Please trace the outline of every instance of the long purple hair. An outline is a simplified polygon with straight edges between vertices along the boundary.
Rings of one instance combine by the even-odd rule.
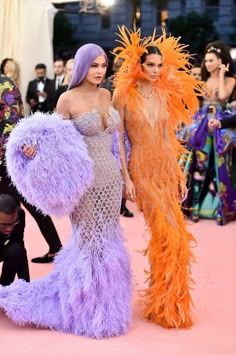
[[[71,81],[69,85],[69,89],[71,89],[79,85],[85,78],[94,60],[99,56],[104,55],[107,63],[107,58],[106,54],[103,49],[99,46],[95,44],[91,43],[88,44],[84,45],[78,49],[75,56],[74,63],[73,73]]]

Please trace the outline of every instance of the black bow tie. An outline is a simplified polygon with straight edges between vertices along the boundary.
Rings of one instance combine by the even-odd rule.
[[[45,79],[37,79],[37,82],[40,83],[40,82],[45,83]]]

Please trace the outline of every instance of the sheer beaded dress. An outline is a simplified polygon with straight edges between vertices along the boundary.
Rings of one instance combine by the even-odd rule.
[[[73,120],[75,127],[84,138],[88,148],[89,154],[93,161],[94,177],[93,183],[78,203],[70,217],[72,225],[72,235],[70,241],[59,253],[54,262],[54,270],[43,278],[28,283],[22,280],[15,281],[12,285],[5,287],[0,287],[0,307],[16,324],[30,324],[66,332],[98,338],[120,335],[126,333],[129,326],[131,315],[131,282],[129,257],[125,248],[119,222],[119,215],[122,191],[122,180],[120,170],[112,151],[113,132],[118,128],[120,118],[118,112],[110,107],[106,128],[103,127],[99,113],[95,110],[83,114]]]

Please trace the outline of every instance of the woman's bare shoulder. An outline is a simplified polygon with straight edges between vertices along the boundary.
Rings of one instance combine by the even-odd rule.
[[[236,82],[236,78],[234,77],[226,77],[226,82],[229,83],[235,83]]]
[[[69,101],[73,95],[70,90],[68,91],[67,91],[61,94],[59,98],[60,101],[65,103]]]
[[[104,88],[99,88],[99,91],[102,96],[107,98],[111,100],[111,95],[110,91]]]
[[[73,95],[71,95],[70,91],[69,91],[62,93],[59,98],[58,103],[57,101],[56,112],[57,112],[61,114],[66,118],[69,118],[70,116],[71,98],[72,100]]]

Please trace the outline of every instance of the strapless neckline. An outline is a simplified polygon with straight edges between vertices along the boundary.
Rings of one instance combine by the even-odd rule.
[[[93,108],[89,111],[87,111],[78,115],[78,116],[72,119],[72,120],[76,120],[81,118],[81,117],[93,114],[97,114],[100,118],[101,116],[99,112],[96,108]],[[109,118],[111,116],[112,112],[117,112],[118,114],[118,110],[116,110],[113,106],[109,106],[108,111],[106,114],[108,117]]]
[[[80,114],[75,118],[71,119],[77,127],[81,133],[87,136],[91,136],[95,134],[103,132],[104,133],[111,133],[116,129],[118,128],[120,122],[120,118],[119,113],[113,106],[108,107],[108,112],[106,120],[106,126],[103,122],[100,112],[96,109],[95,108],[88,111]]]

